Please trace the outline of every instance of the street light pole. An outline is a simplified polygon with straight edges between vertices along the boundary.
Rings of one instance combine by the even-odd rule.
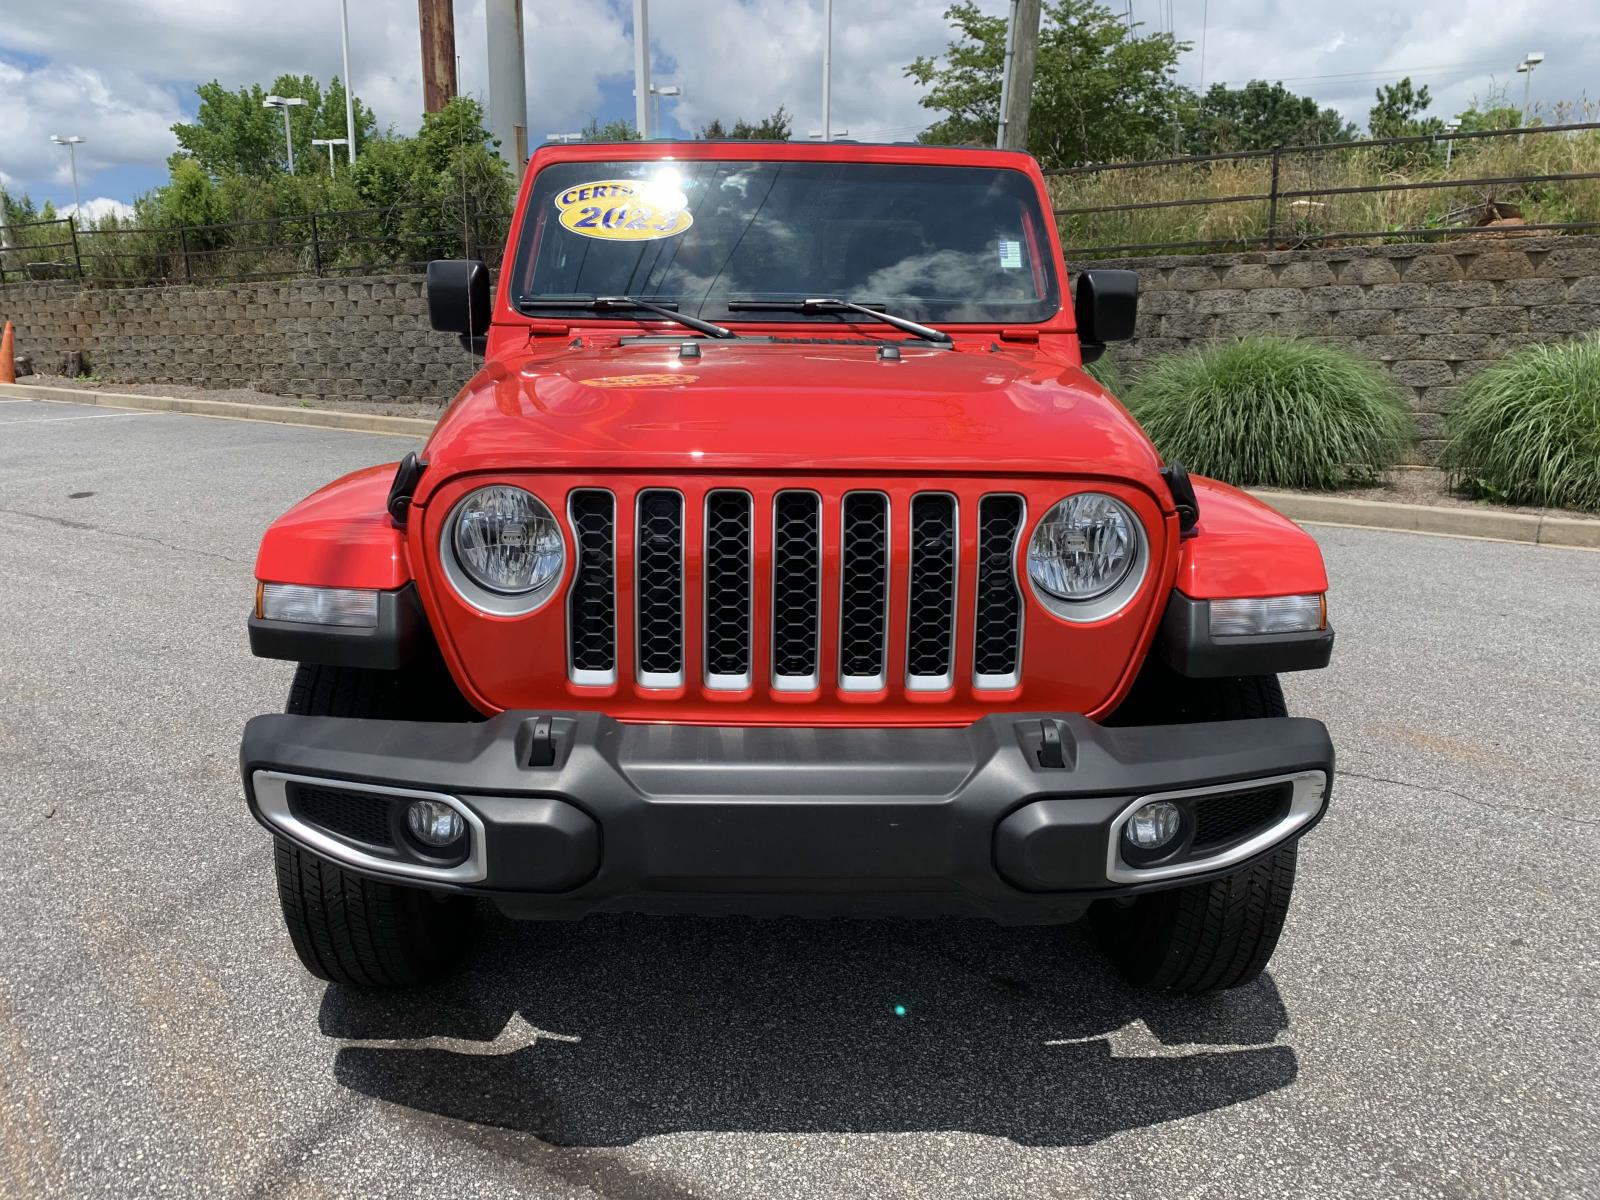
[[[347,134],[348,159],[352,166],[356,160],[356,142],[353,103],[353,86],[350,75],[349,41],[348,0],[341,0],[341,30]]]
[[[296,107],[305,106],[308,102],[302,97],[284,97],[276,95],[269,95],[264,99],[263,108],[280,109],[283,113],[287,150],[287,169],[290,174],[294,173],[295,165],[289,109]]]
[[[74,215],[81,220],[81,200],[75,160],[75,149],[77,144],[82,144],[86,139],[80,136],[72,135],[65,137],[54,135],[51,140],[56,144],[66,146],[69,150],[70,166],[74,198]]]
[[[327,147],[329,163],[330,179],[335,178],[335,157],[334,146],[347,144],[345,138],[331,138],[327,139],[315,138],[312,141],[313,146],[322,146]]]
[[[647,0],[634,0],[634,36],[636,123],[641,139],[647,140],[651,137],[650,122],[650,59],[647,4]]]
[[[658,134],[662,126],[661,107],[661,97],[679,97],[683,93],[680,85],[668,85],[658,86],[652,85],[650,89],[651,94],[654,99],[653,126]]]
[[[824,0],[824,38],[823,61],[822,102],[822,141],[832,141],[831,118],[831,46],[832,0]]]
[[[1531,93],[1531,79],[1534,69],[1544,61],[1545,56],[1543,52],[1529,52],[1516,69],[1518,73],[1523,73],[1525,77],[1525,85],[1524,102],[1522,108],[1522,125],[1528,124]]]

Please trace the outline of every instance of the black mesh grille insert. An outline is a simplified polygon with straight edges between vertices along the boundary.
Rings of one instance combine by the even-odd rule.
[[[752,505],[748,493],[719,489],[708,494],[706,505],[705,550],[706,606],[706,666],[710,675],[745,676],[750,672]]]
[[[911,556],[909,582],[908,673],[911,677],[938,678],[952,674],[956,564],[956,526],[954,497],[942,494],[919,494],[913,498],[911,510]]]
[[[847,494],[843,502],[840,632],[841,674],[846,677],[879,677],[885,672],[888,574],[888,501],[881,493],[860,492]]]
[[[616,660],[615,563],[615,500],[609,491],[588,489],[572,492],[570,508],[577,559],[569,609],[570,661],[575,671],[614,672]]]
[[[1022,519],[1023,505],[1020,497],[1009,495],[988,495],[980,500],[974,670],[979,676],[1006,676],[1019,672],[1022,611],[1021,600],[1014,574],[1014,550]]]
[[[1196,828],[1191,850],[1198,852],[1219,848],[1244,839],[1270,824],[1286,810],[1292,785],[1284,783],[1244,791],[1194,800],[1193,806]]]
[[[820,500],[813,492],[787,491],[778,493],[775,503],[773,561],[773,615],[774,671],[777,676],[806,677],[817,674],[820,609],[820,555],[821,547]]]
[[[303,821],[355,841],[377,846],[392,847],[394,843],[390,823],[390,800],[376,795],[324,788],[297,783],[290,783],[290,810]]]
[[[639,493],[637,539],[639,672],[651,675],[677,675],[683,670],[683,596],[683,498],[678,492],[656,489]]]

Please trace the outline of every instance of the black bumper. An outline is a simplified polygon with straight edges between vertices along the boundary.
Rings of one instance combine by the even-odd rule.
[[[1316,823],[1333,773],[1333,749],[1321,722],[1297,718],[1115,729],[1072,715],[1002,715],[956,729],[815,729],[623,724],[597,714],[508,713],[479,724],[437,724],[271,715],[249,721],[240,755],[251,812],[268,828],[373,876],[432,887],[490,894],[513,916],[572,917],[595,911],[677,911],[851,913],[982,913],[1014,923],[1072,920],[1095,898],[1181,885],[1226,873]],[[1111,854],[1119,822],[1143,796],[1213,790],[1215,795],[1177,797],[1190,820],[1205,801],[1231,799],[1247,786],[1285,789],[1281,818],[1213,848],[1140,870]],[[437,794],[460,806],[468,820],[471,854],[432,859],[407,842],[398,806],[387,821],[339,830],[307,824],[307,796],[324,806],[311,815],[342,811],[337,803],[405,806],[413,792]]]

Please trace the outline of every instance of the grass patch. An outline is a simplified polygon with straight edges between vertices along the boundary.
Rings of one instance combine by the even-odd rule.
[[[1447,422],[1451,438],[1443,462],[1456,485],[1477,496],[1501,502],[1600,511],[1600,333],[1570,342],[1530,347],[1509,356],[1473,378],[1465,388],[1460,407]]]
[[[1104,353],[1098,360],[1085,366],[1085,371],[1115,397],[1122,398],[1127,388],[1126,378],[1117,361]]]
[[[1412,435],[1413,422],[1397,388],[1381,367],[1342,351],[1281,338],[1255,337],[1192,350],[1151,362],[1125,400],[1167,460],[1236,485],[1325,490],[1378,481]]]
[[[1408,239],[1387,236],[1391,231],[1451,229],[1474,225],[1475,215],[1495,204],[1516,206],[1528,224],[1600,221],[1600,179],[1561,180],[1541,183],[1444,186],[1408,191],[1337,191],[1411,183],[1600,172],[1600,130],[1540,134],[1535,127],[1523,135],[1456,141],[1447,166],[1444,139],[1411,147],[1361,147],[1287,151],[1280,157],[1279,192],[1309,190],[1315,194],[1280,199],[1274,233],[1279,246],[1351,245]],[[1265,195],[1271,187],[1271,161],[1261,158],[1047,176],[1052,205],[1059,210],[1135,203],[1210,200],[1214,203],[1115,211],[1057,213],[1060,235],[1070,257],[1083,257],[1083,250],[1155,243],[1246,242],[1267,236],[1269,202],[1228,198]],[[1549,114],[1552,120],[1583,122],[1600,118],[1592,102]],[[1325,242],[1325,233],[1374,231],[1374,237]]]

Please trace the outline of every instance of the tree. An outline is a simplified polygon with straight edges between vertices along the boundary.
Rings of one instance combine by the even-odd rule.
[[[1377,102],[1369,112],[1368,128],[1371,136],[1378,139],[1436,134],[1444,130],[1444,122],[1436,117],[1423,119],[1422,115],[1432,102],[1427,86],[1414,88],[1408,75],[1397,83],[1378,88],[1375,94]]]
[[[588,142],[641,141],[641,135],[635,126],[629,121],[621,119],[609,121],[603,125],[599,123],[598,118],[592,117],[582,132],[583,140]]]
[[[1054,0],[1043,8],[1027,147],[1047,167],[1134,157],[1170,147],[1183,92],[1174,80],[1178,56],[1189,47],[1165,32],[1144,36],[1131,31],[1123,18],[1093,0]],[[922,106],[945,115],[920,136],[922,141],[939,144],[994,144],[997,132],[1006,29],[1005,16],[985,16],[971,0],[962,0],[944,14],[960,37],[949,45],[943,58],[919,57],[904,73],[928,90],[921,100]]]
[[[719,118],[714,119],[700,131],[700,138],[710,140],[768,140],[787,141],[791,139],[793,117],[787,111],[785,106],[781,105],[774,113],[756,123],[749,122],[741,118],[737,120],[730,131],[726,130]]]
[[[1187,154],[1210,154],[1271,148],[1280,145],[1303,145],[1354,140],[1360,131],[1332,108],[1320,108],[1312,97],[1295,95],[1279,83],[1254,80],[1237,89],[1214,83],[1183,119],[1183,147]]]
[[[285,169],[287,152],[282,112],[263,107],[268,94],[303,99],[308,103],[287,110],[297,152],[296,165],[298,173],[325,169],[310,145],[312,137],[346,137],[343,84],[336,76],[325,93],[313,76],[281,75],[273,83],[269,92],[256,83],[232,93],[214,80],[195,89],[200,101],[195,121],[172,126],[182,154],[192,157],[213,179],[232,174],[260,177]],[[357,98],[354,105],[358,156],[365,143],[375,135],[376,123],[373,113]]]

